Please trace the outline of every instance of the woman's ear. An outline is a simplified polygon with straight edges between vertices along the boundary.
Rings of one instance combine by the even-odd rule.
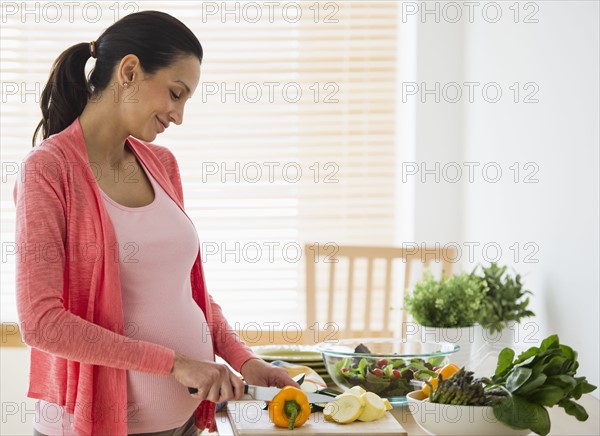
[[[119,64],[117,74],[117,79],[120,84],[133,82],[135,78],[139,76],[141,69],[139,58],[135,55],[129,54],[122,58]]]

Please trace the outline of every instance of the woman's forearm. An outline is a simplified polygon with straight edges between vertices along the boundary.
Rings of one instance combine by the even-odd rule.
[[[173,368],[174,358],[174,351],[164,346],[118,334],[105,328],[76,316],[62,307],[40,307],[34,308],[20,305],[21,328],[24,341],[31,346],[66,359],[83,363],[168,375]]]

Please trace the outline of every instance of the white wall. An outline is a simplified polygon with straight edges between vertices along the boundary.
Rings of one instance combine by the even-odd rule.
[[[425,20],[420,19],[416,34],[417,48],[417,76],[415,81],[418,85],[418,92],[413,96],[409,84],[404,83],[404,99],[407,103],[414,101],[416,105],[415,162],[418,166],[418,170],[409,166],[405,167],[404,175],[407,182],[414,178],[415,188],[415,243],[432,245],[438,242],[442,244],[450,242],[459,243],[461,238],[462,208],[463,189],[460,183],[445,183],[442,176],[444,165],[451,162],[461,162],[463,153],[462,122],[463,104],[460,100],[455,103],[446,102],[442,96],[444,84],[453,82],[461,83],[464,75],[464,25],[444,22],[436,23],[431,16],[425,16]],[[405,16],[405,21],[409,21],[411,17]],[[440,172],[436,170],[439,163]],[[414,175],[410,174],[419,171]]]
[[[599,219],[599,99],[599,2],[540,2],[539,23],[515,24],[507,19],[492,25],[481,20],[466,26],[465,79],[482,82],[497,81],[509,93],[497,105],[480,101],[466,106],[464,122],[464,157],[466,161],[499,162],[504,170],[514,162],[534,162],[539,168],[536,184],[514,183],[512,170],[496,184],[481,182],[467,184],[464,194],[464,239],[475,241],[498,241],[503,248],[516,242],[537,244],[540,251],[531,258],[539,263],[527,263],[523,256],[533,250],[521,250],[521,258],[515,263],[514,250],[508,253],[505,260],[526,276],[526,284],[534,293],[533,303],[539,325],[539,337],[558,332],[561,341],[572,346],[579,352],[580,370],[593,384],[598,385],[600,369],[599,362]],[[538,84],[538,104],[513,103],[513,93],[506,87],[514,82],[534,82]]]
[[[457,24],[445,22],[443,14],[438,24],[433,16],[418,16],[415,33],[416,54],[416,81],[424,81],[430,90],[439,81],[441,87],[452,81],[462,84],[463,97],[458,103],[452,103],[442,95],[439,104],[420,90],[416,103],[416,130],[414,134],[414,160],[432,169],[436,161],[443,165],[452,162],[460,163],[464,172],[459,183],[451,183],[442,172],[439,184],[429,175],[423,183],[417,175],[413,177],[415,201],[414,236],[417,242],[439,243],[458,242],[463,248],[461,266],[467,270],[476,262],[485,262],[496,258],[496,247],[501,249],[500,262],[509,265],[524,276],[525,286],[534,293],[532,304],[537,316],[516,339],[537,341],[553,333],[559,334],[561,341],[574,347],[579,352],[580,370],[596,386],[599,381],[600,306],[599,295],[599,109],[599,66],[598,2],[557,2],[535,2],[539,10],[521,8],[517,24],[511,2],[502,2],[502,18],[494,24],[492,10],[486,16],[476,9],[471,24],[466,16]],[[494,87],[502,90],[502,96],[497,103],[487,102],[482,94],[483,85],[493,83],[487,98],[492,99]],[[470,103],[464,82],[480,83]],[[476,165],[473,180],[469,182],[466,161]],[[524,103],[525,97],[534,91],[537,103]],[[511,87],[516,81],[519,85],[518,103]],[[477,244],[470,260],[466,244]],[[495,168],[502,169],[502,176],[494,184]],[[523,23],[529,12],[538,23]],[[535,171],[533,183],[524,183],[525,177]],[[514,181],[516,161],[519,168],[518,181]],[[484,175],[482,169],[487,163],[490,171]],[[490,251],[482,250],[487,243]]]
[[[33,425],[35,417],[35,399],[25,397],[28,389],[29,357],[29,352],[27,347],[10,347],[2,346],[0,349],[0,375],[2,382],[0,388],[0,401],[2,405],[2,419],[0,422],[0,435],[30,435],[33,431]]]

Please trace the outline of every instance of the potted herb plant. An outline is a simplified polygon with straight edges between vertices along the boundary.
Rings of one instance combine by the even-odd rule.
[[[507,266],[500,267],[497,263],[492,263],[488,268],[481,267],[483,276],[476,276],[477,268],[473,271],[472,276],[481,280],[485,294],[485,309],[482,313],[482,317],[479,321],[483,328],[487,330],[493,334],[498,333],[505,329],[512,323],[517,323],[523,318],[535,316],[533,312],[528,309],[529,301],[528,294],[532,294],[529,290],[524,290],[521,281],[521,277],[518,273],[514,278],[507,273]]]
[[[524,290],[521,281],[521,277],[518,273],[514,277],[508,273],[507,266],[500,266],[494,262],[487,267],[481,266],[481,274],[477,274],[480,266],[475,268],[471,274],[473,279],[481,282],[481,289],[485,292],[484,309],[481,313],[481,317],[478,321],[482,328],[478,331],[471,348],[471,362],[476,366],[484,365],[485,361],[490,358],[495,359],[500,349],[504,347],[512,347],[519,343],[519,323],[523,318],[535,316],[533,312],[528,309],[530,291]]]
[[[465,273],[452,276],[443,276],[438,282],[430,272],[426,270],[423,280],[417,283],[412,293],[406,296],[404,303],[404,308],[420,326],[420,339],[429,342],[448,342],[458,344],[461,349],[451,358],[459,367],[468,364],[470,358],[471,346],[478,334],[478,324],[481,319],[486,308],[485,283],[471,274]]]
[[[491,263],[488,267],[478,266],[469,274],[465,273],[436,280],[429,271],[425,272],[423,280],[417,283],[412,293],[405,298],[404,307],[412,317],[420,326],[420,336],[421,340],[456,343],[462,348],[455,357],[457,364],[475,364],[486,358],[490,345],[512,346],[517,341],[516,326],[523,318],[534,316],[533,312],[528,309],[530,291],[523,289],[520,275],[510,276],[507,266],[500,266],[496,263]]]

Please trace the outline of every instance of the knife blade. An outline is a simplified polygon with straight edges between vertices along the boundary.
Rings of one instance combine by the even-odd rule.
[[[254,400],[267,401],[271,401],[282,389],[275,387],[266,387],[250,385],[244,385],[244,392],[245,396],[240,399],[240,401]],[[333,396],[315,393],[305,392],[308,398],[309,403],[326,403],[334,400]],[[189,394],[194,394],[198,392],[197,388],[188,387]]]

